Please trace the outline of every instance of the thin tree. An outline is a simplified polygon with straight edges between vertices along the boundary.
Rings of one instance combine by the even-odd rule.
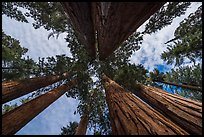
[[[164,81],[157,79],[152,80],[155,82],[160,82],[166,84],[175,86],[183,88],[186,88],[192,90],[196,90],[197,91],[202,92],[202,87],[194,86],[183,84],[179,84],[171,82]]]
[[[150,78],[151,78],[153,82],[158,82],[166,84],[175,86],[188,89],[192,90],[196,90],[197,91],[202,92],[202,87],[197,85],[198,86],[194,86],[189,84],[188,85],[181,82],[183,81],[179,81],[183,84],[179,84],[174,82],[165,81],[165,79],[166,75],[162,72],[158,72],[160,71],[158,69],[154,69],[154,71],[152,72],[150,72]],[[178,75],[177,77],[179,77]]]

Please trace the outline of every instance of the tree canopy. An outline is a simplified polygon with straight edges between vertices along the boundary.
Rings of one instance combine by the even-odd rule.
[[[181,65],[184,61],[185,58],[187,58],[195,64],[196,60],[197,59],[201,59],[202,57],[202,4],[197,10],[195,13],[191,13],[188,17],[188,18],[183,20],[180,24],[180,26],[176,29],[174,35],[176,37],[167,43],[172,42],[174,43],[172,44],[168,44],[167,47],[167,51],[164,51],[161,56],[161,58],[165,61],[167,61],[167,64],[173,64],[175,61],[175,65]]]

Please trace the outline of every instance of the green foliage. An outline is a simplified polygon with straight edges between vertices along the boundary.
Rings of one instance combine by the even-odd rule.
[[[164,81],[165,75],[162,71],[161,73],[157,68],[154,68],[153,72],[149,72],[149,79],[148,80],[150,81],[148,81],[150,85],[155,87],[158,88],[163,89],[163,84],[161,83],[157,83],[157,79],[159,81]]]
[[[2,60],[8,61],[19,60],[28,50],[27,48],[23,48],[20,46],[20,42],[17,40],[8,35],[6,35],[3,31],[2,29]]]
[[[167,2],[169,3],[161,7],[159,11],[158,11],[153,15],[151,17],[145,27],[144,33],[150,34],[158,31],[159,30],[160,30],[166,26],[171,24],[174,18],[178,17],[182,15],[186,13],[185,12],[189,6],[190,4],[190,2]]]
[[[7,104],[3,104],[2,107],[2,114],[4,114],[14,109],[20,105],[17,105],[17,103],[12,104],[10,103],[11,104],[5,103]],[[31,98],[27,97],[29,98],[23,98],[20,100],[21,104],[21,105],[31,100]]]
[[[146,75],[147,71],[140,63],[140,65],[128,64],[129,65],[125,65],[118,69],[117,70],[114,77],[113,76],[113,80],[114,80],[118,83],[126,86],[127,87],[132,87],[130,86],[137,83],[137,82],[141,83],[145,83],[146,79]]]
[[[68,57],[64,54],[60,55],[56,55],[55,59],[54,57],[49,57],[45,58],[47,59],[47,62],[44,61],[44,59],[42,59],[41,66],[43,62],[43,71],[46,75],[53,74],[61,74],[65,72],[70,70],[72,66],[73,62],[72,64],[72,58]]]
[[[2,114],[3,114],[12,110],[18,106],[16,102],[15,104],[11,105],[5,104],[2,106]]]
[[[67,26],[67,19],[65,15],[62,7],[60,3],[58,2],[23,2],[21,5],[28,10],[30,11],[28,12],[26,12],[25,15],[34,19],[35,21],[33,24],[34,28],[37,29],[41,27],[42,26],[47,30],[51,30],[59,32],[63,32],[66,30]]]
[[[153,72],[149,72],[150,76],[150,77],[152,81],[157,80],[163,81],[165,76],[166,75],[162,72],[161,72],[156,68],[154,68]]]
[[[36,62],[35,62],[27,56],[27,59],[26,59],[22,57],[28,50],[27,48],[24,48],[20,46],[20,42],[17,40],[8,35],[6,35],[2,30],[2,78],[3,82],[5,80],[29,78],[31,76],[29,75],[34,75],[37,68],[37,66]]]
[[[32,99],[28,98],[24,98],[19,101],[23,104],[28,102]]]
[[[109,116],[107,116],[107,107],[106,105],[104,92],[101,91],[103,90],[100,83],[96,84],[99,85],[94,88],[93,86],[93,82],[91,78],[81,78],[80,81],[75,89],[72,89],[66,93],[66,96],[69,97],[77,98],[79,101],[79,105],[78,103],[77,109],[74,113],[74,114],[78,113],[82,116],[84,115],[88,115],[89,116],[89,120],[88,127],[91,128],[98,129],[101,133],[102,134],[108,134],[106,133],[110,132],[110,125]],[[86,81],[84,80],[87,79]]]
[[[132,53],[140,49],[140,45],[142,44],[143,40],[143,35],[139,32],[134,32],[133,34],[128,37],[128,39],[123,42],[121,46],[119,46],[119,48],[114,51],[114,54],[115,58],[119,58],[122,62],[128,62],[129,60],[128,61],[129,57],[133,54]],[[113,58],[113,55],[112,56]]]
[[[78,123],[74,121],[75,122],[69,122],[69,126],[68,124],[67,127],[62,127],[61,130],[61,134],[59,135],[75,135],[76,131],[77,126],[78,128]]]
[[[89,117],[89,123],[87,127],[97,129],[95,128],[100,127],[99,129],[101,133],[102,134],[106,134],[110,129],[110,122],[105,112],[107,107],[106,104],[105,99],[105,95],[103,91],[103,87],[101,85],[100,81],[93,82],[92,78],[90,77],[96,76],[94,77],[99,76],[99,75],[96,70],[100,68],[100,64],[99,64],[98,60],[94,60],[90,57],[89,56],[84,46],[79,43],[76,36],[74,31],[70,28],[70,34],[69,32],[66,39],[68,43],[68,47],[69,47],[73,57],[73,61],[75,65],[76,70],[75,77],[77,77],[80,81],[75,88],[73,88],[66,93],[66,97],[71,97],[79,100],[79,105],[78,103],[77,109],[74,113],[74,114],[78,113],[82,116],[84,115],[88,115]],[[96,87],[93,86],[95,85]]]
[[[195,64],[196,59],[202,59],[202,4],[197,10],[196,12],[189,15],[187,19],[185,19],[181,22],[179,27],[176,30],[174,34],[175,38],[174,39],[169,41],[168,43],[171,42],[173,42],[173,44],[168,45],[167,50],[162,53],[161,58],[165,61],[167,61],[167,64],[173,64],[175,61],[175,65],[181,65],[183,62],[185,58],[187,58]]]
[[[48,39],[55,34],[57,34],[57,39],[59,35],[60,34],[64,32],[68,32],[68,27],[70,27],[70,24],[65,14],[64,13],[63,7],[61,6],[60,2],[2,2],[2,14],[15,19],[15,20],[28,23],[27,18],[31,18],[35,21],[32,23],[34,28],[37,29],[41,27],[43,27],[47,30],[49,30],[53,31],[49,34]],[[18,9],[21,8],[26,9],[26,10],[23,14],[22,11]]]
[[[202,68],[201,64],[196,64],[198,65],[192,66],[180,67],[175,70],[173,69],[172,68],[171,72],[167,72],[164,79],[166,81],[168,81],[176,83],[184,84],[188,85],[201,86],[202,88]],[[202,101],[202,93],[198,91],[194,91],[187,89],[174,87],[177,88],[174,90],[176,90],[175,92],[180,95],[188,98],[200,101]]]
[[[11,18],[13,18],[18,21],[28,23],[27,19],[26,18],[23,14],[21,10],[19,10],[19,8],[16,4],[18,3],[16,2],[2,2],[2,15],[5,15]]]

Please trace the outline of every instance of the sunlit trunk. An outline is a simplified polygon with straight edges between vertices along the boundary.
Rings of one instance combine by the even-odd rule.
[[[30,121],[46,108],[55,101],[61,96],[68,90],[78,83],[76,79],[70,82],[52,90],[24,104],[2,115],[2,134],[5,135],[10,135],[14,134],[27,124]]]
[[[103,78],[105,88],[106,96],[106,100],[108,105],[113,135],[184,135],[188,134],[187,132],[160,113],[145,103],[137,97],[132,94],[132,93],[127,91],[116,83],[104,75]]]
[[[2,104],[17,98],[29,93],[38,89],[52,84],[56,82],[64,79],[68,77],[69,75],[69,73],[67,72],[60,75],[56,75],[40,77],[33,78],[21,80],[19,81],[10,81],[2,82]]]
[[[189,99],[173,94],[167,92],[161,89],[150,86],[146,86],[142,84],[135,84],[134,87],[133,93],[144,101],[155,109],[160,112],[166,117],[178,125],[190,134],[202,135],[202,103]]]

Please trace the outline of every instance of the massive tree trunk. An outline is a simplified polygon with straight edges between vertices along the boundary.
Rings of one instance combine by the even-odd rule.
[[[175,123],[177,124],[187,132],[190,134],[202,135],[202,103],[192,100],[173,94],[167,92],[161,89],[143,85],[144,84],[135,84],[134,87],[133,93],[137,96],[143,100],[155,109],[160,112],[166,117],[170,119]]]
[[[77,80],[75,79],[68,83],[63,85],[44,94],[12,110],[6,113],[2,116],[2,134],[5,135],[9,135],[14,134],[24,126],[42,111],[61,96],[68,90],[77,83]]]
[[[156,135],[154,134],[163,135],[183,135],[188,134],[187,132],[160,113],[142,101],[137,97],[135,96],[130,92],[125,91],[125,89],[120,86],[116,83],[104,75],[103,78],[105,89],[106,95],[106,99],[108,106],[109,110],[112,129],[112,134],[117,135]]]
[[[83,115],[81,118],[81,119],[77,128],[76,131],[75,135],[85,135],[86,133],[88,123],[89,117],[88,115]]]
[[[175,86],[183,88],[188,88],[186,89],[194,90],[202,92],[202,87],[194,86],[182,84],[172,83],[174,82],[168,82],[160,80],[153,80],[154,82],[158,82],[166,84]]]
[[[143,24],[146,20],[163,6],[166,2],[136,2],[132,3],[128,2],[117,2],[119,3],[111,2],[85,2],[81,3],[75,2],[63,2],[61,3],[71,22],[77,33],[76,34],[81,43],[86,46],[87,49],[91,56],[95,58],[96,56],[96,51],[95,44],[97,43],[100,57],[99,55],[100,60],[104,60],[118,48],[122,43],[124,41]],[[97,35],[97,39],[95,39],[96,33]]]
[[[69,75],[69,73],[67,72],[60,75],[56,75],[40,77],[33,78],[21,80],[19,81],[12,81],[2,82],[2,104],[17,98],[29,93],[38,89],[52,84],[56,82],[64,79],[68,77]]]

